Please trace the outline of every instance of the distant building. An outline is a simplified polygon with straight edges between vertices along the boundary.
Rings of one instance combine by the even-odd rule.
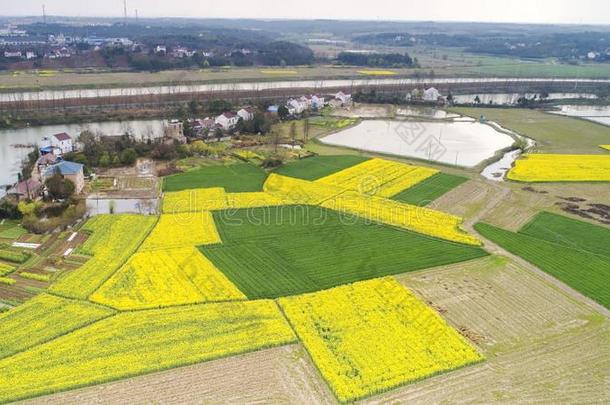
[[[352,96],[350,94],[346,94],[340,91],[341,92],[336,93],[334,97],[337,100],[341,103],[341,106],[345,106],[351,104],[352,100]]]
[[[247,108],[243,108],[237,112],[237,115],[245,121],[249,121],[254,119],[254,111],[252,107],[245,107]]]
[[[295,115],[303,113],[304,111],[308,109],[308,104],[306,100],[298,99],[300,100],[294,99],[290,99],[287,104],[287,107],[291,115]]]
[[[278,113],[279,109],[279,106],[277,105],[272,105],[267,108],[267,112],[272,113]]]
[[[161,45],[157,45],[155,49],[155,53],[160,54],[162,53],[165,54],[167,53],[167,49],[166,46]]]
[[[51,145],[50,146],[59,150],[61,154],[69,153],[74,151],[74,146],[72,138],[70,135],[64,132],[65,133],[54,134],[56,135],[51,136],[50,141]]]
[[[225,112],[217,117],[215,121],[215,123],[220,125],[223,129],[227,131],[233,129],[237,124],[239,122],[240,116],[233,112]]]
[[[36,53],[31,51],[27,51],[25,57],[27,60],[34,59],[38,56],[37,55]]]
[[[436,102],[441,96],[440,92],[435,88],[431,87],[429,88],[423,92],[423,100],[426,101],[432,101]]]
[[[20,51],[5,51],[4,53],[4,57],[7,58],[22,58],[22,52]]]
[[[50,166],[46,168],[44,172],[42,177],[43,181],[57,174],[61,175],[65,179],[69,180],[73,182],[75,186],[75,193],[78,194],[83,190],[84,186],[84,166],[78,163],[66,161],[60,161],[60,162]]]
[[[178,120],[172,120],[167,123],[165,130],[165,134],[166,138],[177,140],[181,143],[186,143],[187,140],[184,134],[184,130],[183,123]]]

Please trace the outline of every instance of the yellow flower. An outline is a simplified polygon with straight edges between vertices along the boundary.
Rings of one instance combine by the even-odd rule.
[[[343,402],[352,401],[439,373],[480,361],[482,357],[468,341],[446,323],[440,316],[393,279],[377,279],[315,293],[280,299],[280,305],[318,368],[339,400]]]

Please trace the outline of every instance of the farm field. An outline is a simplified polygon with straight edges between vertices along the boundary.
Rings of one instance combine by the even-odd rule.
[[[610,365],[607,360],[610,355],[610,322],[603,316],[509,259],[494,256],[423,272],[411,273],[399,277],[400,281],[440,312],[447,322],[475,341],[486,358],[485,362],[409,385],[363,402],[372,404],[405,402],[419,404],[442,403],[606,403],[610,398],[610,394],[602,388],[606,377],[610,372]]]
[[[3,372],[0,376],[0,401],[5,402],[135,375],[203,361],[240,353],[295,342],[294,334],[272,301],[257,301],[180,307],[151,311],[142,311],[121,313],[0,361]]]
[[[88,403],[128,403],[137,404],[166,403],[196,403],[205,398],[206,402],[227,405],[243,402],[248,403],[315,404],[336,404],[335,400],[309,359],[301,345],[288,345],[211,361],[194,365],[136,377],[23,401],[24,404],[60,404],[73,405]]]
[[[448,326],[442,318],[396,281],[389,279],[380,279],[353,284],[312,294],[280,299],[280,304],[299,337],[333,391],[341,402],[351,401],[365,397],[445,371],[465,366],[483,360],[482,356],[456,331]]]
[[[485,237],[512,253],[519,256],[607,308],[610,308],[610,285],[607,281],[610,274],[610,256],[604,256],[573,246],[569,246],[569,238],[573,235],[568,234],[568,240],[561,243],[544,239],[548,237],[548,233],[536,231],[536,219],[533,226],[531,223],[524,233],[520,232],[516,233],[508,231],[483,223],[476,224],[475,229]],[[543,223],[549,220],[542,219]],[[596,235],[602,233],[601,229]]]
[[[561,403],[607,403],[610,399],[608,392],[602,389],[610,369],[607,359],[610,355],[610,322],[591,309],[510,260],[492,255],[476,260],[398,276],[398,280],[441,314],[448,324],[473,340],[486,361],[398,388],[358,402],[365,404],[400,403],[428,404],[433,403],[491,403],[496,402]],[[336,400],[300,346],[291,345],[194,365],[39,398],[26,403],[86,403],[103,401],[144,403],[172,401],[189,402],[204,397],[215,403],[229,404],[244,398],[251,402],[308,403],[335,404]]]
[[[508,173],[507,178],[511,180],[523,182],[563,182],[584,182],[589,181],[593,182],[597,181],[610,182],[610,156],[606,155],[595,156],[593,155],[565,155],[543,154],[527,154],[517,160],[514,167]]]
[[[230,192],[253,192],[262,190],[262,186],[267,176],[263,170],[255,165],[245,164],[220,165],[204,167],[173,175],[164,178],[163,187],[163,192],[173,192],[192,189],[221,187]]]
[[[68,273],[61,278],[51,286],[50,291],[59,295],[74,298],[86,299],[90,295],[116,271],[137,249],[150,232],[157,221],[156,217],[125,214],[121,215],[99,215],[88,221],[82,229],[91,233],[91,237],[80,247],[80,252],[93,257],[76,271]]]
[[[107,308],[85,302],[66,299],[46,294],[42,294],[21,305],[13,310],[0,315],[0,331],[2,338],[0,345],[0,359],[53,339],[114,314],[115,312]]]
[[[447,242],[403,230],[376,224],[319,207],[307,206],[293,206],[238,211],[226,213],[217,212],[214,216],[223,244],[202,246],[201,251],[250,299],[278,297],[315,291],[357,281],[477,258],[487,254],[478,247]]]
[[[207,259],[194,247],[187,247],[168,250],[139,252],[132,256],[127,263],[94,293],[90,297],[91,301],[122,310],[131,310],[210,302],[241,300],[245,299],[244,295]]]
[[[451,111],[478,119],[482,114],[489,120],[497,123],[520,134],[531,138],[537,141],[536,152],[562,154],[602,154],[605,152],[597,146],[606,143],[610,136],[610,127],[575,118],[565,117],[554,114],[548,114],[537,110],[527,109],[472,108],[461,107],[451,109]]]
[[[277,169],[274,173],[289,177],[312,181],[317,180],[366,161],[369,158],[353,155],[344,155],[336,156],[316,156],[291,162]]]
[[[381,159],[371,159],[367,161],[340,171],[317,180],[318,183],[325,184],[358,192],[362,194],[371,195],[388,198],[414,186],[423,181],[439,173],[437,170],[424,167],[414,166]]]
[[[220,239],[215,226],[213,218],[211,213],[206,211],[200,212],[192,212],[176,214],[165,214],[160,216],[158,221],[150,234],[144,241],[140,249],[145,251],[164,250],[170,250],[178,248],[189,247],[214,243],[218,243]]]
[[[426,206],[448,192],[468,181],[468,178],[444,173],[439,173],[393,196],[392,199],[403,203],[421,206]]]
[[[541,212],[529,223],[522,228],[519,232],[520,233],[555,243],[563,245],[567,247],[585,251],[595,254],[610,257],[610,227],[604,227],[574,219],[568,217],[547,212]]]

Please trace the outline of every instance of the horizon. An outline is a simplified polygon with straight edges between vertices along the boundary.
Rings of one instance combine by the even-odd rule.
[[[389,0],[381,0],[374,6],[355,4],[339,1],[329,4],[319,0],[312,0],[305,5],[294,1],[275,1],[251,0],[247,2],[235,0],[232,8],[222,4],[204,4],[191,0],[178,0],[153,4],[144,0],[127,0],[127,16],[133,18],[137,9],[140,19],[172,18],[211,19],[296,20],[306,21],[313,20],[348,21],[476,23],[534,24],[549,25],[610,25],[610,3],[603,0],[582,0],[577,5],[567,0],[544,0],[534,3],[524,0],[513,1],[510,8],[498,14],[496,5],[480,0],[465,0],[457,4],[448,0],[429,0],[425,2],[411,2],[403,4],[394,4]],[[42,4],[45,3],[47,16],[70,18],[124,18],[123,0],[102,3],[87,4],[74,0],[43,1],[39,0],[23,0],[4,6],[3,16],[10,18],[30,18],[42,16]],[[264,10],[268,13],[265,17],[260,17],[260,10]]]

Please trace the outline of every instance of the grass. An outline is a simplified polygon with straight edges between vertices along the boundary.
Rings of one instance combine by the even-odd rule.
[[[393,197],[392,199],[401,202],[414,205],[422,206],[426,206],[446,193],[468,181],[468,178],[444,173],[439,173],[427,179],[426,179],[412,187],[407,189]]]
[[[235,164],[224,166],[213,166],[203,167],[178,174],[166,177],[163,183],[163,191],[172,192],[201,188],[223,187],[228,192],[249,192],[260,191],[267,175],[265,171],[259,167],[248,164]]]
[[[0,238],[7,239],[17,239],[28,232],[18,224],[9,223],[0,227]]]
[[[528,109],[477,108],[452,108],[451,111],[477,118],[483,115],[489,120],[493,121],[520,134],[531,138],[537,141],[537,151],[548,153],[594,154],[601,154],[605,153],[598,145],[606,143],[610,137],[610,127],[575,118],[561,116]]]
[[[352,155],[342,155],[338,156],[316,156],[291,162],[274,171],[278,174],[290,177],[313,181],[327,176],[369,160],[365,157]]]
[[[483,223],[476,224],[475,229],[485,237],[512,253],[519,256],[578,291],[601,304],[606,308],[610,308],[610,285],[608,281],[610,274],[610,257],[595,254],[588,250],[584,250],[569,244],[570,239],[580,234],[582,228],[567,233],[566,239],[561,239],[562,243],[556,243],[557,238],[562,238],[561,234],[550,237],[549,231],[541,231],[540,226],[544,227],[549,221],[548,217],[543,217],[539,225],[531,222],[523,232],[516,233],[508,231]],[[569,224],[568,222],[562,223],[560,219],[555,218],[550,220],[554,228],[560,230]],[[600,231],[593,237],[583,235],[584,241],[604,233]]]
[[[108,316],[115,314],[112,310],[93,304],[61,298],[46,294],[42,294],[0,316],[0,334],[2,338],[0,344],[0,359],[48,341]]]
[[[519,232],[523,234],[566,246],[567,247],[585,251],[595,254],[606,256],[610,259],[610,228],[595,225],[590,223],[547,212],[541,212],[529,223],[522,228]]]
[[[26,252],[17,250],[10,247],[6,245],[2,244],[0,247],[0,260],[4,260],[10,262],[19,264],[24,263],[32,256]]]
[[[486,255],[485,251],[477,247],[461,245],[430,238],[404,230],[371,223],[364,219],[341,215],[334,211],[312,206],[286,206],[271,208],[215,212],[215,220],[224,244],[200,247],[202,251],[249,299],[270,298],[312,292],[352,282],[469,260]]]
[[[295,342],[296,337],[273,301],[257,301],[178,307],[160,310],[151,310],[120,313],[0,361],[0,403],[8,402],[133,376],[261,349]],[[22,330],[32,331],[31,324]]]

